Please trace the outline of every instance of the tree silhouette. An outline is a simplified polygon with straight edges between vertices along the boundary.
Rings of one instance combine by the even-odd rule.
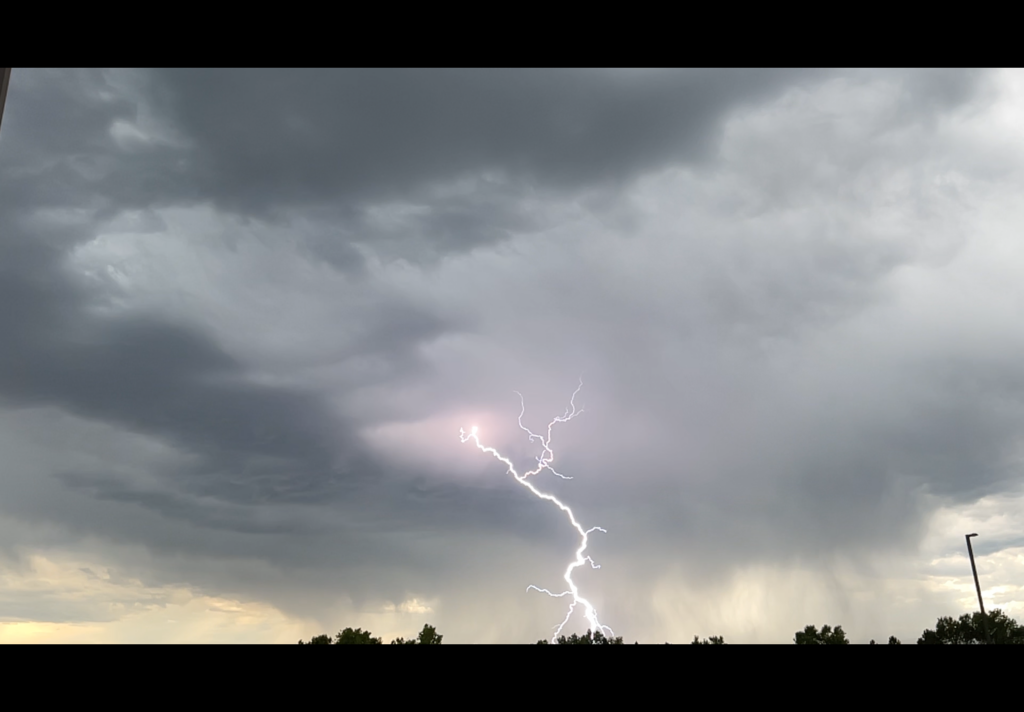
[[[317,644],[367,644],[378,645],[382,644],[381,638],[372,636],[371,632],[360,629],[347,628],[337,633],[333,638],[326,634],[313,637],[310,641],[306,642],[302,640],[297,641],[300,645]],[[425,625],[417,637],[408,640],[401,637],[391,641],[391,645],[434,645],[441,644],[443,636],[439,634],[434,626]]]
[[[979,612],[964,614],[955,620],[948,616],[939,618],[934,629],[925,629],[917,644],[984,644],[986,640],[986,628],[993,644],[1024,644],[1024,626],[1009,617],[998,608],[984,615]],[[299,645],[361,644],[382,645],[382,638],[374,637],[369,630],[345,628],[332,637],[326,634],[314,636],[308,641],[298,640]],[[802,645],[817,645],[850,644],[841,626],[831,627],[825,624],[819,631],[814,625],[807,625],[804,630],[795,634],[794,643]],[[560,636],[554,643],[561,645],[623,645],[623,637],[608,637],[601,631],[588,631],[583,635]],[[442,643],[443,638],[432,625],[426,624],[415,638],[407,639],[400,637],[392,641],[391,645],[437,645]],[[712,636],[704,639],[694,636],[693,645],[725,645],[724,637]],[[898,645],[902,642],[894,636],[889,636],[888,645]],[[539,640],[536,644],[549,644],[549,640]]]
[[[1009,617],[998,608],[984,615],[980,611],[970,614],[963,614],[956,620],[948,616],[938,618],[935,629],[926,629],[918,640],[917,644],[935,644],[958,645],[985,644],[987,640],[986,635],[986,625],[993,644],[1024,644],[1024,626]]]
[[[837,626],[833,631],[829,625],[824,625],[819,633],[814,625],[810,625],[805,627],[804,631],[795,633],[794,642],[799,645],[847,644],[850,644],[841,626]]]
[[[372,644],[377,645],[382,644],[381,638],[374,638],[370,632],[359,629],[346,628],[335,636],[335,644]]]
[[[422,645],[432,645],[441,644],[443,636],[438,634],[433,626],[425,625],[421,632],[418,635],[416,643]]]
[[[595,632],[588,630],[586,634],[582,636],[573,633],[571,636],[561,636],[556,640],[556,644],[562,645],[569,644],[597,645],[623,644],[623,639],[621,636],[614,638],[607,637],[600,631]],[[549,644],[548,640],[538,640],[536,644]]]
[[[310,645],[328,645],[332,644],[332,640],[331,636],[325,634],[313,637],[308,643],[301,640],[297,641],[299,645],[309,644]]]
[[[335,644],[373,644],[377,645],[382,644],[381,638],[374,638],[370,632],[359,629],[346,628],[335,636]]]

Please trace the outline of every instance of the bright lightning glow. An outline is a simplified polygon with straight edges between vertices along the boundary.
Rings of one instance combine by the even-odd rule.
[[[478,428],[474,425],[469,433],[460,428],[460,438],[463,443],[472,439],[480,450],[493,456],[505,464],[517,481],[539,498],[552,502],[566,513],[571,523],[581,536],[581,543],[576,552],[575,560],[568,565],[564,577],[570,589],[561,593],[556,593],[531,585],[526,590],[534,589],[554,597],[572,596],[572,601],[565,619],[557,626],[551,642],[555,643],[562,630],[571,617],[577,605],[582,604],[591,631],[602,631],[614,636],[612,630],[598,621],[596,612],[592,604],[580,596],[576,585],[572,579],[572,571],[588,561],[594,569],[601,567],[583,553],[587,547],[589,534],[594,531],[607,532],[598,526],[585,530],[577,521],[571,509],[552,495],[539,491],[526,479],[546,469],[562,479],[573,479],[555,471],[549,464],[555,459],[550,446],[552,428],[557,423],[567,422],[584,411],[575,407],[575,398],[582,387],[582,378],[570,401],[570,409],[566,410],[563,416],[555,417],[547,426],[547,437],[534,433],[522,424],[522,418],[525,412],[525,404],[521,393],[516,392],[520,397],[522,409],[519,418],[519,427],[528,434],[530,442],[539,441],[544,452],[536,458],[539,467],[521,475],[516,470],[512,462],[493,448],[482,445],[478,437]]]

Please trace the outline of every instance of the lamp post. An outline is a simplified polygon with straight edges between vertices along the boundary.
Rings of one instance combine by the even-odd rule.
[[[973,533],[965,535],[965,537],[968,549],[980,607],[983,618],[982,618],[987,642],[991,645],[991,639],[987,623],[987,617],[984,608],[980,585],[976,568],[971,541],[971,537],[976,537],[978,533]]]

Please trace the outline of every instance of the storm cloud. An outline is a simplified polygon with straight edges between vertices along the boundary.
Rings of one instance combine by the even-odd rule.
[[[189,604],[259,612],[261,640],[284,640],[350,625],[397,637],[432,621],[451,642],[533,642],[564,617],[563,600],[525,592],[527,584],[556,588],[577,542],[563,514],[516,484],[502,464],[459,439],[459,427],[479,426],[481,438],[529,469],[540,452],[517,425],[522,392],[527,426],[537,432],[565,408],[582,375],[582,415],[554,428],[557,469],[574,479],[537,475],[537,486],[564,499],[593,533],[588,551],[602,568],[578,572],[581,588],[619,635],[646,643],[722,634],[731,642],[786,642],[806,624],[839,623],[857,638],[915,637],[936,618],[973,606],[961,532],[936,528],[944,521],[974,525],[986,593],[1019,617],[1022,536],[1012,513],[1021,490],[1023,253],[1017,246],[1024,147],[1015,127],[1024,114],[1024,80],[1019,72],[964,70],[14,70],[0,138],[0,437],[8,467],[0,482],[0,563],[11,583],[0,599],[0,629],[15,637],[69,622],[120,641],[117,622],[178,605],[193,639],[248,634],[205,621]],[[53,585],[86,592],[32,603],[43,570]]]

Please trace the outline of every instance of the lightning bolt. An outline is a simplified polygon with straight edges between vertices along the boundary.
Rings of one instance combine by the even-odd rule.
[[[571,509],[554,496],[538,490],[526,479],[546,470],[563,479],[573,479],[555,471],[551,466],[554,456],[550,443],[554,424],[567,422],[584,411],[576,408],[575,398],[583,386],[582,378],[570,401],[570,406],[562,416],[557,416],[548,424],[546,437],[533,432],[523,425],[522,419],[526,409],[522,394],[515,390],[521,401],[521,412],[518,420],[520,428],[527,433],[530,442],[539,441],[543,449],[542,454],[536,457],[538,466],[531,471],[519,474],[511,461],[493,448],[485,446],[480,442],[476,425],[468,433],[460,428],[460,440],[464,443],[471,439],[481,451],[492,455],[507,466],[509,474],[539,498],[551,502],[564,512],[581,537],[581,542],[574,559],[566,569],[564,577],[569,589],[559,594],[531,585],[527,587],[527,591],[533,589],[557,598],[568,596],[573,597],[566,617],[556,628],[551,641],[555,643],[562,630],[569,620],[578,605],[582,605],[591,631],[602,631],[614,636],[613,631],[599,622],[593,605],[579,594],[578,588],[572,579],[573,571],[587,562],[595,569],[600,568],[589,555],[584,555],[588,542],[589,534],[595,531],[607,532],[602,527],[595,527],[585,530],[576,519]]]

